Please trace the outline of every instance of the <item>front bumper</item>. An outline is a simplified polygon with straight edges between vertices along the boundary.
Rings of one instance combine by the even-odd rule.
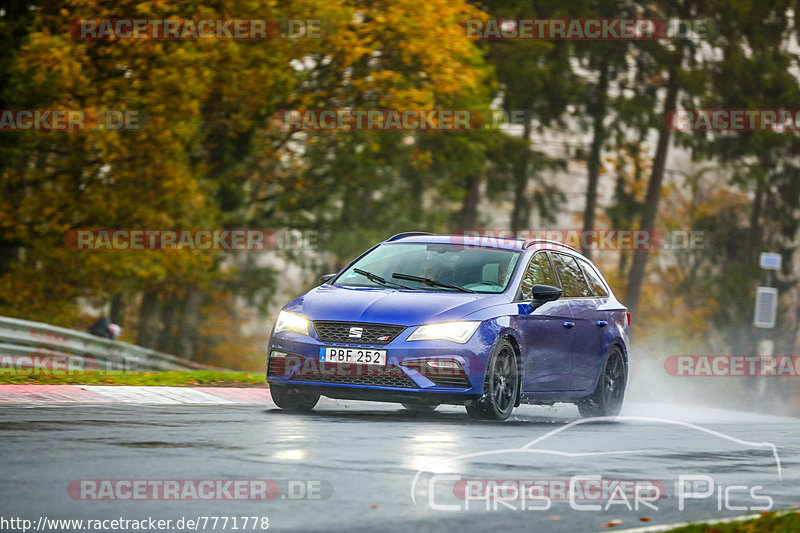
[[[440,403],[462,403],[482,394],[487,361],[496,333],[481,325],[469,341],[463,344],[446,341],[405,341],[416,328],[408,327],[391,342],[383,345],[324,342],[317,338],[314,332],[309,336],[288,332],[272,333],[267,352],[267,382],[273,385],[282,385],[335,398],[401,402],[419,400]],[[387,351],[387,363],[385,367],[346,363],[342,364],[319,362],[320,347],[363,348]],[[435,368],[427,362],[433,360],[438,367],[445,361],[457,363],[458,368]],[[287,354],[281,366],[281,354]]]

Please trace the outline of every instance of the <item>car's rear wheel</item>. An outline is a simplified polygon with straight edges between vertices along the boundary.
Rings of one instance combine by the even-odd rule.
[[[491,356],[484,385],[484,393],[480,399],[467,402],[465,406],[469,415],[475,419],[492,420],[505,420],[510,416],[516,404],[519,391],[519,370],[515,350],[511,343],[504,338],[499,343]]]
[[[415,402],[405,402],[401,404],[405,409],[416,413],[423,414],[430,413],[434,412],[439,405],[435,403]]]
[[[273,401],[279,408],[292,411],[309,411],[313,409],[320,399],[320,394],[305,393],[279,385],[270,385],[270,391]]]
[[[611,350],[605,362],[595,390],[592,395],[577,402],[577,406],[582,417],[587,418],[594,417],[617,416],[621,409],[624,398],[626,383],[626,368],[624,358],[619,348],[615,346]]]

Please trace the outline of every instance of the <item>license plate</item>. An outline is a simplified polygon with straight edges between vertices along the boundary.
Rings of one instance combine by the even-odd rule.
[[[338,363],[355,363],[369,365],[385,366],[387,350],[379,350],[356,348],[346,348],[320,347],[320,361]]]

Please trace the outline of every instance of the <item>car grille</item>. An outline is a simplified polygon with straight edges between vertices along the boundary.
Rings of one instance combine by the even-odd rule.
[[[292,376],[291,381],[312,381],[330,383],[402,388],[418,388],[415,382],[410,378],[396,365],[388,365],[384,367],[346,363],[329,363],[309,360],[301,369]]]
[[[268,368],[267,373],[271,376],[281,376],[285,375],[286,371],[286,357],[273,357],[268,360]]]
[[[388,344],[394,340],[405,328],[405,326],[368,323],[349,322],[315,321],[314,326],[318,336],[322,341],[327,342],[379,345]],[[361,335],[358,337],[351,336],[351,328],[360,328]]]
[[[267,375],[272,376],[285,376],[290,371],[300,367],[306,357],[301,355],[288,353],[278,352],[282,355],[277,355],[273,352],[268,361]]]
[[[471,384],[466,377],[436,377],[426,376],[437,386],[443,387],[460,388],[470,388]]]
[[[460,365],[456,368],[434,368],[427,365],[425,360],[412,360],[401,363],[405,366],[416,370],[433,382],[436,386],[454,388],[470,388],[471,384],[463,369]]]

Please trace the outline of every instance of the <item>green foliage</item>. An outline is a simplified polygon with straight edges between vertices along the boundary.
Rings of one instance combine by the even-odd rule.
[[[611,228],[636,228],[644,208],[654,132],[663,125],[662,102],[671,70],[680,84],[678,103],[686,108],[800,109],[795,53],[788,45],[795,37],[796,0],[679,1],[625,2],[615,0],[564,2],[401,0],[194,1],[71,0],[34,7],[12,1],[0,19],[0,109],[108,109],[142,111],[146,125],[134,131],[6,132],[0,148],[0,314],[83,328],[81,311],[87,303],[100,307],[116,296],[135,307],[141,293],[160,294],[155,318],[169,318],[174,336],[200,307],[210,314],[196,329],[209,340],[197,356],[234,361],[253,346],[230,331],[248,316],[236,308],[241,302],[263,316],[283,281],[275,266],[219,252],[76,252],[64,247],[64,233],[75,228],[290,228],[318,231],[322,248],[337,267],[380,239],[405,230],[450,231],[480,227],[477,204],[513,200],[510,224],[526,225],[534,212],[543,223],[553,223],[566,201],[562,184],[547,183],[544,173],[592,167],[602,182],[614,179],[614,203],[601,213]],[[778,281],[782,293],[795,290],[791,264],[800,218],[800,138],[796,132],[676,133],[675,142],[690,151],[695,161],[713,169],[685,185],[694,192],[688,209],[666,190],[658,222],[663,228],[702,229],[712,236],[708,251],[659,271],[664,286],[690,294],[681,303],[719,329],[735,332],[728,340],[736,346],[748,335],[756,252],[768,247],[784,253],[786,268]],[[320,39],[279,39],[268,41],[78,41],[64,32],[69,20],[84,17],[322,19],[331,30]],[[637,41],[472,41],[465,35],[464,20],[484,18],[707,18],[717,30],[708,39]],[[496,103],[505,111],[523,111],[525,122],[513,131],[428,132],[286,132],[272,125],[274,112],[287,109],[467,109],[487,112]],[[595,146],[568,147],[562,154],[528,141],[536,133],[592,134]],[[799,324],[783,323],[788,344]],[[622,279],[629,266],[623,255],[615,276]],[[183,305],[187,294],[201,293],[201,301]],[[296,265],[302,258],[286,253],[280,257]],[[598,171],[600,152],[610,157]]]
[[[206,371],[125,372],[115,371],[103,372],[59,373],[48,374],[32,372],[28,374],[21,374],[4,368],[0,373],[0,384],[31,384],[64,385],[71,384],[94,385],[170,386],[217,386],[240,387],[264,387],[266,379],[265,373]]]
[[[703,524],[694,524],[669,530],[670,533],[788,533],[795,533],[800,532],[800,515],[796,512],[781,513],[765,512],[760,517],[749,520],[725,523]]]

